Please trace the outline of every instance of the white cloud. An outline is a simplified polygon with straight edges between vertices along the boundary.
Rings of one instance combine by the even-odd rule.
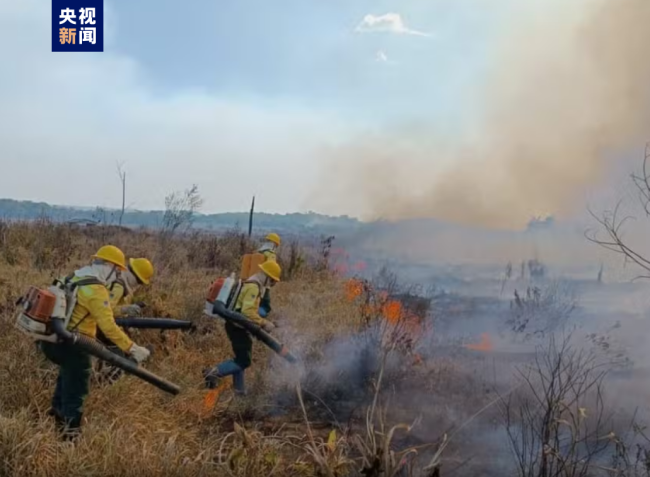
[[[408,28],[405,23],[400,14],[396,13],[385,13],[387,14],[377,16],[372,14],[367,14],[356,28],[355,31],[360,32],[385,32],[399,34],[411,35],[427,37],[432,35],[426,33]]]

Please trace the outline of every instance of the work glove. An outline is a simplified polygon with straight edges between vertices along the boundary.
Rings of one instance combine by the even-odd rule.
[[[136,345],[134,342],[129,351],[130,356],[139,364],[147,360],[150,355],[150,351],[147,348]]]
[[[120,310],[121,314],[125,316],[140,316],[142,312],[142,308],[137,304],[131,304],[133,305],[129,305],[121,307]]]
[[[271,332],[276,328],[276,325],[272,322],[268,320],[264,320],[264,321],[262,324],[262,329],[270,333]]]

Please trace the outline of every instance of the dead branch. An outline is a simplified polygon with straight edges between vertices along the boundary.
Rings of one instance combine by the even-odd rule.
[[[623,255],[626,262],[629,261],[635,264],[644,270],[650,273],[650,260],[646,259],[643,255],[632,248],[623,238],[622,232],[624,224],[629,220],[635,218],[630,216],[620,217],[619,212],[621,201],[619,201],[612,212],[604,212],[601,216],[597,216],[593,211],[589,210],[592,216],[606,233],[608,237],[603,239],[599,238],[597,232],[589,231],[585,232],[585,237],[592,242],[610,251]],[[639,199],[647,218],[650,217],[650,175],[648,162],[650,159],[650,143],[646,145],[641,171],[641,174],[631,174],[631,178],[639,193]],[[650,275],[640,275],[634,279],[643,278],[650,278]]]
[[[526,370],[520,370],[520,378],[524,386],[521,392],[502,402],[504,421],[511,448],[516,459],[520,475],[526,477],[586,477],[598,458],[613,444],[609,437],[611,430],[611,416],[607,413],[602,394],[603,381],[608,370],[605,364],[599,362],[594,355],[581,350],[572,349],[569,335],[558,341],[553,335],[545,348],[539,348],[534,365]]]
[[[123,163],[117,162],[117,172],[121,183],[122,195],[122,203],[118,223],[121,227],[125,212],[126,196],[126,172],[123,168]]]
[[[624,256],[626,260],[629,260],[650,273],[650,261],[645,258],[639,253],[630,247],[622,237],[622,229],[625,223],[629,220],[634,220],[635,218],[630,216],[626,216],[622,218],[619,217],[619,210],[621,203],[619,202],[612,213],[605,213],[599,218],[593,211],[589,211],[592,216],[601,226],[608,235],[609,239],[599,239],[596,232],[585,231],[585,237],[592,242],[606,249]]]
[[[648,161],[650,158],[650,142],[645,147],[645,152],[642,167],[642,175],[631,174],[632,179],[639,192],[639,198],[647,217],[650,216],[650,175],[648,172]]]

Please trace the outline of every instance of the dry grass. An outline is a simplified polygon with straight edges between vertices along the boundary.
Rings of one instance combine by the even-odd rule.
[[[226,387],[213,409],[205,409],[201,370],[231,356],[231,348],[220,323],[201,316],[205,293],[213,278],[239,269],[240,255],[256,247],[236,230],[219,236],[196,233],[171,237],[144,230],[134,231],[117,227],[77,228],[41,220],[33,223],[0,223],[0,477],[68,476],[305,476],[438,477],[442,475],[487,476],[515,475],[510,460],[497,453],[509,445],[496,405],[511,387],[508,376],[499,376],[503,390],[485,385],[490,362],[480,353],[442,343],[454,351],[437,358],[414,360],[413,344],[420,352],[432,344],[428,323],[423,323],[426,340],[405,345],[397,328],[388,328],[377,312],[396,295],[361,296],[361,300],[350,301],[345,283],[326,267],[328,246],[306,246],[293,241],[283,249],[279,260],[292,271],[273,293],[273,318],[279,325],[276,335],[302,359],[296,366],[285,362],[258,343],[254,347],[253,367],[246,373],[250,395],[237,400]],[[115,244],[131,256],[148,256],[156,266],[155,282],[136,297],[150,305],[146,316],[190,319],[197,325],[195,333],[143,331],[131,331],[136,342],[155,348],[146,368],[182,386],[182,393],[173,397],[129,375],[109,387],[93,381],[86,405],[83,435],[76,445],[58,441],[52,421],[46,416],[57,370],[13,327],[15,302],[31,285],[47,285],[53,277],[68,273],[85,264],[92,253],[105,242]],[[647,447],[639,447],[636,464],[632,463],[632,444],[620,441],[615,472],[588,475],[650,475],[639,458]]]
[[[0,476],[92,475],[96,476],[203,475],[261,476],[280,475],[412,475],[399,457],[410,455],[408,447],[395,452],[381,429],[366,425],[357,432],[351,426],[309,424],[311,406],[328,405],[309,398],[301,407],[296,399],[282,407],[276,397],[289,390],[295,396],[295,388],[309,370],[284,363],[259,344],[255,344],[253,365],[247,376],[252,394],[235,402],[227,390],[211,413],[204,410],[201,370],[230,356],[229,344],[221,325],[201,317],[204,295],[211,281],[218,275],[238,270],[241,253],[255,246],[235,232],[218,237],[196,234],[166,240],[149,231],[131,231],[116,227],[74,228],[42,220],[35,223],[0,223]],[[136,342],[153,345],[155,350],[147,368],[181,385],[182,393],[174,398],[129,375],[104,388],[93,382],[86,404],[83,434],[77,445],[57,441],[52,422],[46,416],[57,370],[13,326],[14,301],[31,285],[47,285],[54,276],[65,274],[84,264],[92,253],[104,243],[116,244],[130,256],[150,256],[157,268],[155,282],[136,297],[151,305],[147,315],[195,320],[198,326],[197,333],[133,331]],[[292,271],[292,279],[279,284],[274,291],[274,315],[280,327],[276,334],[308,362],[319,362],[325,345],[359,327],[359,310],[345,298],[342,282],[323,268],[318,252],[299,248],[294,244],[282,258],[302,264]],[[390,470],[376,465],[371,454],[376,450],[378,459],[390,464]],[[363,470],[366,462],[373,462],[372,469]],[[282,417],[274,420],[271,414],[280,412]]]

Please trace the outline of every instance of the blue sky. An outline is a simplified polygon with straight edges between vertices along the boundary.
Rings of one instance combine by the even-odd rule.
[[[165,194],[197,183],[205,199],[205,212],[245,209],[254,193],[262,209],[281,213],[311,209],[310,192],[322,180],[319,172],[329,164],[322,160],[322,151],[360,135],[406,124],[425,123],[451,134],[462,127],[489,58],[488,47],[509,2],[502,0],[493,3],[465,0],[329,0],[325,1],[195,0],[181,3],[168,0],[105,0],[107,33],[104,53],[50,53],[50,2],[46,0],[0,0],[0,53],[8,66],[0,79],[0,159],[3,170],[13,173],[0,175],[0,196],[65,204],[118,206],[119,196],[116,162],[123,163],[129,179],[128,204],[137,208],[162,208]],[[40,171],[35,177],[23,178],[24,171]]]
[[[242,100],[273,104],[296,103],[303,107],[332,110],[362,121],[392,121],[401,116],[439,117],[455,111],[460,91],[480,71],[485,45],[479,40],[489,29],[490,10],[476,6],[475,2],[415,1],[298,1],[267,2],[248,0],[194,0],[179,10],[178,2],[148,0],[140,1],[118,0],[113,2],[118,20],[119,35],[115,41],[115,49],[137,59],[155,81],[156,86],[168,92],[178,88],[197,88]],[[397,7],[398,13],[411,28],[431,33],[431,37],[381,32],[360,34],[353,31],[366,15],[393,12]],[[386,54],[387,63],[376,62],[379,50]]]

